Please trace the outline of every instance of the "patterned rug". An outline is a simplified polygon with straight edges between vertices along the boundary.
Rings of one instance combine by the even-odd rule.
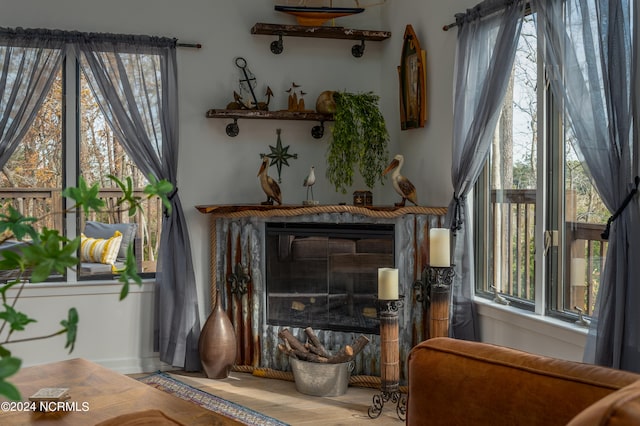
[[[208,393],[175,379],[166,373],[160,372],[155,373],[138,379],[141,382],[173,395],[201,406],[207,409],[233,419],[249,426],[257,425],[274,426],[289,426],[289,425],[271,417],[262,414],[240,405]]]

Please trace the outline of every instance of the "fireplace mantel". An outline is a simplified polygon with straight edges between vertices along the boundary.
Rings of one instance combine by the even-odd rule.
[[[356,206],[343,204],[335,205],[319,205],[311,206],[295,204],[287,205],[236,204],[232,205],[199,205],[195,207],[203,214],[209,214],[219,217],[247,217],[258,216],[262,217],[279,216],[296,216],[323,213],[345,213],[358,214],[372,217],[387,218],[393,218],[408,214],[421,214],[442,216],[446,214],[446,207],[440,207],[406,206],[404,207],[376,205],[370,206]]]

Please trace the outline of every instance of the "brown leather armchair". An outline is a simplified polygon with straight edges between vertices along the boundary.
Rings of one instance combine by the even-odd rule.
[[[408,386],[407,425],[545,425],[640,425],[640,375],[593,365],[556,359],[484,343],[464,341],[447,338],[432,338],[412,348],[408,358]]]

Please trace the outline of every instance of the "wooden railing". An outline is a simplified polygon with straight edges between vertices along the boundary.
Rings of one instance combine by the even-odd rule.
[[[80,229],[84,229],[84,220],[93,220],[108,223],[130,223],[134,222],[138,224],[138,237],[142,243],[142,253],[140,253],[144,272],[155,272],[155,264],[160,238],[162,218],[162,205],[158,198],[146,199],[142,189],[135,190],[133,194],[142,198],[142,210],[130,217],[127,211],[127,206],[117,206],[117,201],[122,192],[116,189],[102,189],[98,196],[106,202],[105,212],[98,214],[92,211],[86,219],[82,213]],[[23,215],[38,218],[37,228],[63,229],[63,209],[61,189],[7,188],[0,188],[0,205],[5,206],[9,203]]]
[[[527,301],[534,302],[535,276],[535,249],[534,245],[536,190],[492,190],[491,195],[491,230],[492,239],[489,243],[492,248],[489,249],[488,266],[489,277],[501,293]],[[564,230],[565,250],[564,276],[558,278],[568,284],[561,287],[564,291],[558,294],[557,300],[565,306],[557,306],[561,309],[575,310],[576,306],[588,314],[592,314],[601,273],[604,267],[608,243],[600,236],[606,225],[590,223],[566,221]],[[547,246],[553,246],[554,235],[550,234]]]

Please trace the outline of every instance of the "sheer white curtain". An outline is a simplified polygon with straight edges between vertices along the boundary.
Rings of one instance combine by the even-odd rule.
[[[45,31],[30,32],[25,30],[0,28],[0,167],[4,166],[20,143],[36,116],[39,109],[47,95],[55,77],[65,52],[64,43],[58,39],[51,39],[49,32]]]
[[[472,189],[487,158],[497,121],[499,117],[514,59],[524,13],[525,2],[516,0],[487,0],[466,13],[455,16],[459,28],[455,64],[452,181],[454,189],[454,197],[448,208],[447,222],[456,234],[453,259],[456,273],[452,293],[452,315],[450,333],[452,337],[469,340],[479,340],[476,312],[472,299],[474,285],[474,265],[472,235],[470,228],[468,207],[465,201],[468,194]]]
[[[154,332],[154,346],[159,352],[161,361],[191,371],[201,370],[198,348],[200,329],[197,294],[188,229],[177,189],[178,139],[178,101],[176,43],[174,39],[142,36],[86,35],[75,41],[81,53],[81,66],[110,126],[131,158],[145,175],[152,175],[157,179],[166,179],[175,186],[171,198],[172,210],[170,215],[164,215],[156,276],[157,288],[156,322]]]
[[[554,1],[532,0],[532,7],[536,14],[537,24],[544,32],[545,64],[553,72],[550,80],[552,89],[557,98],[562,100],[577,140],[577,154],[586,166],[593,184],[608,209],[613,213],[621,207],[632,189],[638,187],[634,180],[638,173],[638,145],[637,132],[634,127],[634,117],[637,113],[634,97],[638,76],[635,64],[637,52],[637,21],[634,2],[630,0],[608,0]],[[594,317],[591,325],[585,353],[585,361],[616,368],[640,372],[640,263],[640,211],[636,195],[634,200],[621,210],[610,226],[607,260],[599,286]]]

